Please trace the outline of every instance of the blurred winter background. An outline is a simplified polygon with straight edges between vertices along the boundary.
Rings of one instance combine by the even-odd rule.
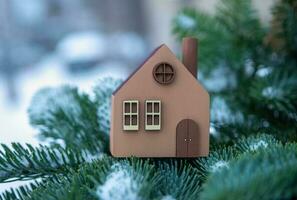
[[[149,53],[153,49],[161,43],[165,43],[178,54],[179,46],[171,33],[173,17],[184,7],[196,7],[211,12],[216,5],[216,0],[187,0],[183,1],[173,0],[127,0],[123,1],[93,0],[0,0],[0,122],[1,126],[0,133],[0,143],[18,142],[36,144],[35,131],[30,127],[27,115],[27,110],[31,97],[38,89],[49,86],[55,86],[63,84],[74,84],[86,91],[91,90],[97,80],[103,77],[117,77],[123,79],[129,75]],[[275,0],[255,1],[256,6],[263,21],[267,23],[270,19],[269,10]],[[190,25],[191,21],[181,18],[181,22],[186,26]]]

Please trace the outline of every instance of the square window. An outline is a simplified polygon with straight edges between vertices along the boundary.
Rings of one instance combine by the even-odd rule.
[[[131,131],[135,131],[139,130],[139,119],[138,121],[139,110],[138,105],[139,105],[137,100],[130,100],[126,101],[123,101],[123,114],[122,112],[123,119],[123,123],[122,121],[123,126],[123,130]]]
[[[159,100],[147,100],[146,103],[145,112],[146,110],[145,117],[146,117],[145,124],[145,130],[160,130],[161,128],[161,101]]]

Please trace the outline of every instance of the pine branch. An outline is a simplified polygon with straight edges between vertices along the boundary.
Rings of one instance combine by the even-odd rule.
[[[134,199],[145,199],[176,198],[197,199],[200,195],[201,190],[200,186],[204,181],[208,182],[211,177],[226,169],[230,170],[234,163],[246,156],[251,159],[260,152],[280,147],[283,146],[269,135],[260,135],[241,139],[234,145],[226,148],[218,147],[214,149],[209,157],[205,158],[200,158],[190,162],[181,160],[181,162],[171,159],[162,160],[157,158],[156,161],[144,159],[135,159],[137,158],[119,160],[105,157],[99,160],[95,160],[91,163],[81,165],[78,171],[69,168],[68,173],[52,176],[56,179],[49,179],[41,184],[37,185],[32,190],[28,188],[22,192],[20,190],[13,190],[2,195],[3,199],[8,199],[15,195],[24,199],[70,199],[74,198],[81,199],[104,199],[108,198],[117,199],[129,198]]]
[[[297,33],[297,4],[295,0],[281,0],[276,2],[272,9],[273,19],[272,18],[271,30],[269,34],[267,35],[266,40],[269,45],[277,52],[279,53],[279,56],[284,56],[284,62],[292,64],[295,67],[297,63],[297,39],[296,41]]]
[[[28,184],[30,185],[21,186],[18,188],[7,190],[0,194],[0,200],[17,200],[15,199],[21,200],[25,200],[26,198],[31,192],[39,187],[41,187],[43,186],[42,183],[36,181],[36,182]]]
[[[180,169],[180,163],[174,161],[170,163],[162,162],[157,169],[148,159],[136,159],[136,158],[120,160],[114,160],[108,157],[105,157],[100,160],[85,164],[80,167],[78,171],[71,171],[67,174],[61,175],[57,175],[55,179],[51,179],[38,185],[34,185],[31,190],[28,186],[24,191],[20,192],[21,189],[8,191],[1,195],[3,200],[15,197],[22,199],[38,200],[42,199],[46,200],[74,199],[112,199],[116,200],[123,199],[180,199],[185,197],[187,199],[197,199],[200,191],[200,184],[198,172],[188,164],[183,165]]]
[[[98,81],[95,86],[93,90],[93,91],[95,95],[95,102],[97,105],[97,114],[99,122],[99,126],[100,130],[106,134],[109,134],[110,127],[110,123],[111,113],[110,115],[111,109],[111,99],[113,91],[122,83],[122,80],[118,79],[110,78],[103,78]]]
[[[252,155],[249,153],[245,154],[238,159],[231,162],[228,168],[225,168],[211,175],[204,185],[201,195],[201,199],[242,199],[240,198],[249,199],[257,199],[261,196],[261,199],[294,199],[297,195],[297,186],[296,182],[297,176],[297,144],[288,144],[286,145],[277,145],[273,147],[261,149]]]
[[[201,182],[206,181],[209,177],[211,175],[223,169],[228,169],[230,165],[233,161],[238,160],[242,155],[247,154],[252,154],[257,153],[259,150],[268,149],[282,144],[272,136],[267,134],[258,134],[248,137],[242,137],[236,140],[233,145],[230,146],[220,145],[213,148],[209,156],[204,158],[198,158],[193,161],[193,167],[197,168],[200,176],[201,176]]]
[[[264,132],[272,134],[282,141],[296,141],[297,137],[296,138],[297,103],[296,105],[297,100],[296,96],[297,92],[296,82],[297,78],[296,73],[290,70],[283,69],[279,70],[274,70],[268,75],[256,78],[248,85],[239,86],[238,90],[233,92],[233,94],[223,96],[228,109],[222,110],[222,104],[217,105],[217,101],[212,101],[212,120],[215,130],[221,134],[215,140],[220,140],[223,142],[235,140],[240,136],[243,135],[247,136],[255,133]],[[228,116],[223,119],[219,119],[215,113],[223,113]],[[216,96],[213,100],[217,100]]]
[[[250,45],[256,45],[258,46],[262,44],[261,42],[264,35],[264,31],[262,27],[257,13],[255,9],[252,5],[251,0],[242,1],[230,0],[221,0],[216,10],[216,18],[228,31],[228,32],[232,33],[232,37],[230,42],[239,46],[244,46],[250,49]],[[252,44],[249,43],[252,42]],[[256,48],[256,46],[253,47]]]
[[[121,199],[152,199],[152,195],[158,194],[156,191],[158,185],[159,179],[155,173],[153,165],[149,165],[148,161],[143,161],[139,159],[120,160],[120,161],[113,160],[110,158],[106,157],[99,160],[81,166],[77,172],[72,171],[65,176],[60,176],[54,181],[51,180],[21,197],[29,200],[50,199],[50,200],[57,199],[57,200],[64,199]]]
[[[34,147],[28,144],[24,147],[18,143],[13,143],[11,148],[3,144],[1,145],[3,149],[0,153],[0,183],[9,182],[19,180],[27,180],[50,176],[57,174],[64,174],[68,173],[70,168],[74,169],[78,167],[81,163],[83,163],[91,160],[86,153],[82,153],[75,150],[70,149],[66,149],[61,147],[50,148],[45,146]]]
[[[250,101],[254,104],[254,109],[251,104],[248,108],[251,111],[258,115],[257,116],[261,117],[266,118],[270,121],[271,125],[276,125],[278,124],[282,126],[295,126],[297,121],[297,74],[293,73],[289,71],[281,70],[283,71],[276,71],[272,74],[266,77],[260,78],[256,80],[252,83],[248,94],[250,97]],[[258,102],[256,105],[254,102]]]
[[[29,115],[31,124],[40,130],[40,135],[44,138],[50,139],[53,144],[65,143],[66,147],[85,149],[95,154],[99,152],[108,152],[108,136],[100,131],[97,113],[97,107],[96,103],[92,102],[87,94],[79,93],[78,88],[67,86],[56,88],[46,88],[41,90],[33,97],[32,102],[29,108]]]
[[[260,150],[264,150],[266,149],[273,148],[277,147],[281,145],[281,143],[271,135],[261,133],[263,134],[260,134],[248,137],[243,137],[238,141],[234,144],[234,146],[239,152],[244,153],[255,153]]]
[[[199,69],[208,74],[213,70],[219,67],[229,68],[239,75],[243,75],[241,79],[249,75],[244,73],[245,63],[250,59],[253,64],[253,74],[255,74],[262,61],[267,61],[270,55],[266,48],[263,45],[263,41],[266,31],[262,26],[255,10],[252,5],[250,0],[239,2],[235,0],[221,0],[214,16],[207,14],[200,10],[196,11],[193,9],[184,9],[174,20],[174,26],[173,31],[180,41],[185,36],[194,36],[199,38]]]
[[[226,147],[224,148],[220,148],[211,152],[209,156],[206,158],[200,158],[196,159],[193,163],[194,166],[199,169],[199,173],[201,176],[201,181],[203,181],[207,180],[208,175],[217,171],[221,170],[221,169],[229,166],[229,162],[234,159],[238,157],[239,153],[234,147]]]
[[[255,10],[252,6],[251,1],[221,0],[214,15],[191,9],[184,9],[174,20],[174,33],[180,41],[183,36],[196,36],[200,39],[199,67],[204,81],[214,83],[214,90],[205,83],[212,93],[212,108],[211,139],[211,149],[209,157],[193,159],[116,159],[109,156],[108,145],[108,135],[110,124],[110,102],[111,94],[122,81],[109,78],[100,80],[94,89],[94,98],[80,92],[74,87],[67,86],[43,89],[34,96],[29,111],[30,123],[38,129],[42,137],[53,142],[50,147],[43,146],[35,147],[28,145],[24,147],[16,143],[9,147],[3,145],[0,154],[0,183],[21,180],[34,179],[35,183],[7,191],[0,195],[0,200],[15,199],[33,200],[88,199],[111,199],[115,200],[130,199],[160,199],[164,200],[181,199],[269,199],[297,199],[297,144],[289,142],[296,141],[297,102],[296,49],[296,3],[292,0],[280,0],[274,8],[273,15],[274,23],[268,33],[266,27],[262,26]],[[272,45],[273,42],[279,42],[277,46]],[[94,159],[97,154],[101,159]],[[265,73],[260,73],[264,69]]]
[[[200,186],[201,182],[200,177],[198,171],[194,168],[188,163],[184,162],[179,162],[173,159],[170,163],[163,162],[158,169],[158,172],[162,178],[158,189],[162,192],[164,200],[167,197],[169,199],[183,199],[194,200],[198,198],[200,190]]]
[[[194,36],[199,38],[199,52],[198,56],[199,64],[199,70],[207,74],[208,74],[218,66],[222,64],[222,59],[225,55],[227,51],[230,46],[228,42],[230,36],[223,26],[219,23],[217,21],[214,17],[207,14],[201,11],[197,11],[190,8],[188,8],[181,11],[174,20],[173,27],[173,32],[180,42],[185,36]],[[218,43],[218,38],[221,40]]]

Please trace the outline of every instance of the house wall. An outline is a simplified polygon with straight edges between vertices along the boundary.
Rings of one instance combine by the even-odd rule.
[[[134,74],[112,98],[112,114],[110,140],[111,140],[111,154],[117,157],[133,156],[142,157],[175,157],[176,151],[176,126],[181,120],[187,118],[192,119],[199,125],[199,155],[204,156],[208,155],[209,149],[209,95],[197,81],[164,44],[135,74]],[[161,131],[145,131],[145,100],[162,100],[162,118]],[[139,100],[139,131],[123,131],[122,102],[125,100]],[[168,85],[160,85],[154,79],[152,73],[153,67],[160,62],[167,62],[173,65],[176,72],[174,82]]]

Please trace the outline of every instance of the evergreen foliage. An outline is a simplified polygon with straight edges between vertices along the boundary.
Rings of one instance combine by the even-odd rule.
[[[92,153],[98,153],[98,151],[107,151],[107,146],[108,136],[104,134],[99,128],[99,122],[97,114],[97,106],[90,98],[88,94],[80,93],[76,87],[66,86],[62,86],[58,88],[46,88],[41,90],[33,97],[31,105],[28,111],[31,124],[35,127],[39,129],[41,138],[50,139],[51,143],[58,146],[60,141],[68,147],[72,147],[74,148],[79,147],[83,149],[88,150]]]
[[[297,162],[297,144],[289,144],[284,146],[274,146],[268,149],[262,149],[252,155],[247,154],[238,159],[231,162],[228,168],[225,168],[211,175],[204,185],[203,191],[201,194],[201,199],[242,199],[240,198],[249,199],[290,199],[297,196],[297,170],[296,166]]]
[[[199,38],[199,71],[200,81],[211,92],[211,148],[209,157],[193,159],[146,159],[132,158],[118,159],[111,156],[108,149],[109,143],[108,138],[111,94],[122,81],[109,78],[101,80],[96,85],[92,94],[86,94],[71,86],[41,89],[34,97],[28,111],[31,123],[39,132],[39,137],[50,144],[36,147],[14,143],[10,145],[3,145],[0,149],[0,184],[18,180],[33,180],[29,184],[0,193],[0,200],[27,199],[39,200],[84,199],[120,200],[124,199],[135,200],[158,199],[162,200],[187,199],[297,199],[297,64],[296,60],[297,56],[297,3],[293,0],[278,0],[272,9],[272,23],[264,26],[259,19],[257,11],[249,1],[221,0],[214,15],[188,8],[181,11],[174,20],[173,31],[179,41],[185,36],[195,36]]]
[[[205,13],[191,9],[185,9],[176,17],[173,31],[179,40],[188,35],[199,37],[199,72],[206,81],[201,81],[211,93],[213,99],[219,98],[227,104],[230,111],[230,116],[226,119],[220,120],[212,118],[214,125],[218,132],[224,133],[225,142],[228,138],[232,140],[241,134],[249,135],[263,129],[275,134],[277,138],[284,140],[291,139],[296,139],[297,121],[296,113],[297,103],[296,99],[297,89],[297,82],[296,58],[291,47],[286,48],[285,43],[292,43],[297,37],[295,25],[297,20],[296,11],[296,1],[285,0],[277,2],[273,9],[273,23],[268,27],[261,24],[256,11],[252,6],[250,1],[221,0],[214,17]],[[273,44],[281,38],[283,46],[273,47]],[[210,84],[219,79],[220,86]],[[213,106],[213,112],[216,112],[217,108]]]
[[[79,164],[86,162],[90,157],[83,152],[74,150],[66,149],[59,147],[50,148],[45,146],[41,146],[37,148],[28,144],[26,149],[21,145],[17,143],[12,143],[12,149],[7,146],[2,144],[3,151],[0,151],[0,182],[8,182],[17,180],[30,179],[34,179],[40,177],[54,175],[52,174],[66,173],[71,168],[78,168]]]

